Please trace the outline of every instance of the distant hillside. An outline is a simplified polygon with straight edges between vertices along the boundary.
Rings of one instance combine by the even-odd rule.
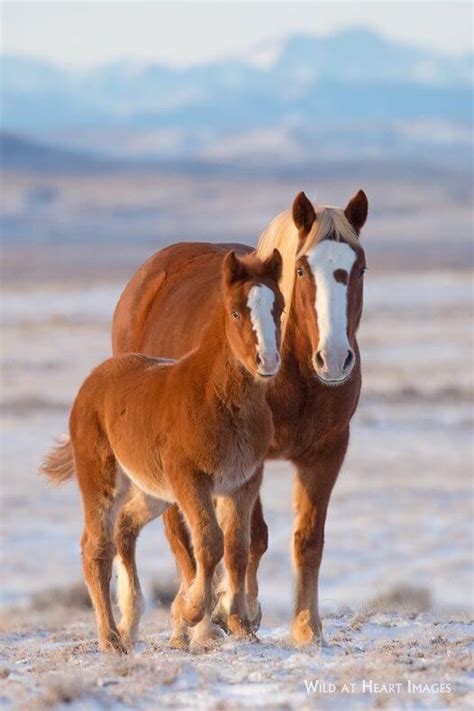
[[[472,116],[471,102],[473,54],[452,57],[392,42],[364,29],[356,28],[325,37],[295,35],[278,44],[259,47],[244,61],[221,61],[178,69],[159,64],[119,62],[87,70],[67,70],[44,62],[7,55],[2,57],[2,128],[81,148],[89,148],[114,155],[142,155],[169,158],[224,160],[297,160],[325,150],[330,158],[338,151],[352,151],[361,157],[403,152],[429,152],[435,144],[443,152],[448,144],[462,156],[470,140],[467,128]]]
[[[110,160],[104,161],[101,157],[78,151],[72,151],[20,137],[7,132],[0,134],[0,154],[3,169],[22,169],[48,171],[65,171],[69,172],[95,169],[112,164]]]

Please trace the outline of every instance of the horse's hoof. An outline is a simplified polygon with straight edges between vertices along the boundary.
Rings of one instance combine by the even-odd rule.
[[[227,622],[228,616],[228,612],[225,608],[222,602],[222,596],[220,596],[216,606],[213,611],[211,617],[211,622],[220,627],[223,632],[228,633],[229,631]]]
[[[101,638],[99,644],[99,648],[101,652],[123,655],[127,655],[131,650],[131,646],[123,640],[118,632],[112,631],[105,636]]]
[[[177,649],[183,651],[189,651],[189,638],[187,633],[181,633],[177,633],[172,635],[169,641],[168,645],[170,648]]]
[[[227,624],[229,632],[231,635],[240,640],[250,642],[259,642],[259,640],[253,629],[252,624],[249,619],[244,619],[235,614],[230,614],[227,619]]]
[[[323,639],[322,634],[322,626],[320,620],[316,621],[311,619],[309,612],[303,611],[298,614],[291,626],[291,636],[294,643],[298,646],[305,646],[314,644],[320,647]]]
[[[213,623],[219,627],[224,633],[228,633],[229,631],[227,623],[227,615],[220,614],[219,610],[218,613],[213,613],[211,619],[212,623]]]
[[[255,614],[254,615],[250,615],[249,614],[252,628],[253,632],[257,632],[260,627],[262,618],[262,611],[261,606],[259,602],[257,602],[257,610]]]

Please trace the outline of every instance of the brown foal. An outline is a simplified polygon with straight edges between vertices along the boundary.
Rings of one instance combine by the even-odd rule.
[[[75,474],[82,494],[85,522],[82,545],[84,575],[96,611],[100,649],[125,652],[136,638],[143,604],[135,561],[135,540],[141,527],[176,502],[189,529],[195,562],[187,576],[185,570],[181,590],[173,606],[174,644],[187,645],[187,627],[205,621],[201,641],[209,634],[208,622],[213,605],[212,578],[217,564],[225,554],[230,600],[227,624],[237,636],[254,637],[248,617],[245,589],[251,516],[261,482],[262,463],[273,435],[272,416],[265,397],[266,385],[278,371],[281,316],[284,302],[278,284],[281,274],[281,256],[276,248],[264,261],[252,256],[238,258],[233,251],[225,256],[219,298],[208,316],[199,345],[178,362],[132,354],[111,358],[95,369],[83,384],[72,407],[69,426],[70,440],[51,451],[41,469],[53,482],[60,483]],[[110,584],[113,560],[117,554],[121,623],[116,627],[110,600]]]

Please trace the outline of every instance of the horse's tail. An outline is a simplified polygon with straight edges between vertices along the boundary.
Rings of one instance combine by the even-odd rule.
[[[50,450],[43,460],[40,467],[40,472],[47,477],[53,485],[61,485],[74,476],[74,467],[73,452],[69,435],[62,435],[57,445]]]

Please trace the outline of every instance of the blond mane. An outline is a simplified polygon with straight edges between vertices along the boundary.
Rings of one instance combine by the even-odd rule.
[[[296,262],[301,255],[306,253],[315,245],[324,240],[344,241],[354,247],[358,246],[358,239],[357,234],[345,216],[343,209],[329,206],[315,207],[316,218],[310,231],[302,244],[300,242],[299,233],[292,216],[292,211],[288,210],[277,215],[264,230],[260,236],[256,250],[256,254],[259,258],[264,259],[272,254],[274,247],[279,250],[283,259],[283,267],[280,285],[285,301],[285,309],[282,319],[282,337],[285,332],[292,299],[295,277]]]

